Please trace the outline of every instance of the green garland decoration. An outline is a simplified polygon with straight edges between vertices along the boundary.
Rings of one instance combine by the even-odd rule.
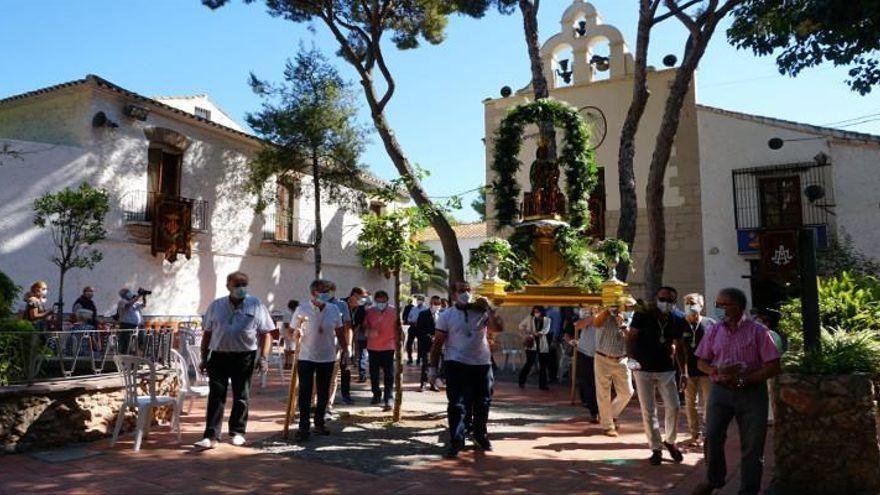
[[[590,132],[584,120],[574,107],[554,99],[543,99],[532,102],[523,103],[512,108],[501,122],[494,138],[494,156],[492,167],[496,177],[492,184],[498,226],[512,226],[519,216],[518,200],[521,190],[516,178],[522,162],[518,159],[522,146],[522,135],[526,125],[549,121],[564,131],[563,147],[557,160],[565,172],[568,207],[568,221],[573,228],[580,229],[589,226],[589,195],[596,183],[597,169],[594,153],[589,147]]]

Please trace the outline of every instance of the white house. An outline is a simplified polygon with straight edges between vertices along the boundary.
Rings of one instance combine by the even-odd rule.
[[[470,251],[478,247],[489,238],[488,231],[488,225],[486,222],[464,223],[451,226],[456,234],[465,269],[465,278],[474,288],[480,283],[481,276],[470,271],[467,266],[470,259]],[[437,266],[446,267],[445,256],[439,236],[433,228],[429,227],[418,234],[417,240],[425,244],[439,258]],[[433,288],[428,291],[428,296],[438,295],[447,298],[447,294]]]
[[[54,251],[49,232],[33,226],[32,201],[42,194],[85,183],[108,190],[112,207],[105,221],[109,238],[98,245],[105,258],[94,270],[74,270],[67,276],[64,298],[69,307],[84,285],[96,285],[99,310],[110,314],[122,286],[153,290],[146,313],[161,315],[190,315],[202,313],[211,300],[225,294],[225,276],[238,269],[251,274],[250,291],[276,310],[285,306],[288,299],[307,299],[307,287],[314,275],[311,245],[315,230],[309,181],[304,177],[301,195],[279,194],[279,203],[260,216],[254,212],[254,198],[243,189],[249,159],[264,143],[244,131],[206,96],[148,98],[120,87],[92,74],[82,79],[0,99],[0,146],[16,154],[3,156],[3,186],[0,190],[0,268],[25,288],[38,279],[48,280],[51,291],[57,288],[57,268],[49,261]],[[355,245],[361,224],[358,215],[324,203],[323,208],[323,276],[337,282],[340,293],[355,285],[387,289],[389,284],[382,275],[361,268]],[[173,200],[192,215],[191,258],[180,254],[173,263],[165,260],[162,253],[150,254],[158,199]]]
[[[667,236],[665,282],[684,292],[697,291],[713,295],[722,287],[737,286],[751,293],[756,305],[772,305],[786,289],[779,277],[760,262],[758,239],[774,230],[813,229],[821,249],[833,238],[850,235],[858,251],[880,260],[880,137],[813,126],[698,105],[694,82],[682,109],[680,125],[666,175],[664,205]],[[541,54],[552,97],[577,107],[593,127],[593,146],[600,169],[599,185],[591,198],[594,237],[615,236],[620,210],[617,167],[620,133],[632,96],[633,57],[619,29],[604,23],[594,6],[582,0],[576,0],[561,14],[560,31],[543,43]],[[639,211],[633,265],[637,270],[629,279],[633,293],[643,295],[643,271],[648,245],[645,187],[654,143],[676,68],[649,68],[647,81],[651,95],[636,138],[635,167]],[[484,100],[487,183],[494,181],[492,139],[508,108],[533,98],[530,86],[515,92],[505,87],[500,98]],[[534,128],[527,133],[520,159],[523,165],[517,177],[523,191],[530,191],[528,165],[535,159],[536,133]],[[487,202],[487,218],[495,217],[491,192]],[[493,224],[487,235],[495,235]]]

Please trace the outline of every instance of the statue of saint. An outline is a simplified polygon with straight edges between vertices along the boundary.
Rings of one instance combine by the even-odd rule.
[[[525,194],[523,205],[523,214],[524,218],[537,217],[551,217],[564,215],[566,207],[564,194],[559,189],[559,169],[555,160],[549,158],[549,145],[543,138],[539,143],[536,155],[536,159],[532,164],[530,170],[530,176],[531,192]]]

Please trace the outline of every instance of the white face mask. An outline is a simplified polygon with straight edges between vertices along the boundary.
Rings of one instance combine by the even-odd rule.
[[[688,313],[693,314],[700,314],[702,310],[702,306],[699,304],[691,304],[686,306]]]
[[[665,314],[670,313],[673,307],[673,304],[671,303],[666,302],[657,300],[656,303],[657,308],[660,312]]]
[[[584,319],[588,318],[592,316],[592,311],[588,309],[584,308],[580,308],[582,309],[579,309],[579,317],[580,319]]]
[[[41,297],[46,297],[48,293],[48,289],[44,288],[42,289],[40,289],[39,293]]]
[[[472,300],[472,294],[469,292],[461,292],[463,293],[459,293],[458,298],[457,297],[459,303],[465,305],[470,304]]]
[[[383,311],[387,308],[388,304],[387,302],[376,302],[376,307],[379,311]]]
[[[716,306],[713,310],[713,316],[720,321],[725,321],[726,319],[726,309],[721,307]]]
[[[435,313],[440,311],[441,307],[440,305],[432,305],[431,307],[431,311]]]

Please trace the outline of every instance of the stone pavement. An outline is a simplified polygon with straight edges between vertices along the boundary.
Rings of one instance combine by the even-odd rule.
[[[191,414],[182,417],[183,444],[178,446],[167,426],[155,426],[140,452],[133,452],[131,435],[122,438],[114,448],[106,440],[51,452],[0,456],[0,494],[44,493],[137,494],[166,493],[318,493],[323,494],[572,493],[620,494],[687,493],[704,477],[700,452],[686,452],[684,463],[677,465],[668,460],[661,466],[650,466],[637,402],[634,398],[621,420],[621,435],[616,438],[604,437],[599,426],[586,422],[583,409],[569,405],[567,386],[557,386],[547,393],[533,386],[522,390],[502,377],[498,382],[489,425],[494,452],[464,451],[457,460],[441,459],[445,420],[445,394],[417,391],[415,367],[408,367],[404,388],[404,413],[400,425],[390,425],[390,414],[366,404],[370,395],[367,384],[354,384],[355,406],[337,405],[338,418],[328,424],[333,436],[313,439],[302,446],[284,442],[280,437],[287,391],[275,371],[266,389],[255,386],[249,423],[248,447],[235,447],[225,442],[212,451],[197,452],[189,445],[200,437],[203,426],[204,403],[196,403]],[[728,449],[731,481],[721,493],[735,494],[738,484],[738,445],[733,427]],[[765,486],[772,475],[772,459],[768,459]],[[680,431],[687,431],[683,416]]]

